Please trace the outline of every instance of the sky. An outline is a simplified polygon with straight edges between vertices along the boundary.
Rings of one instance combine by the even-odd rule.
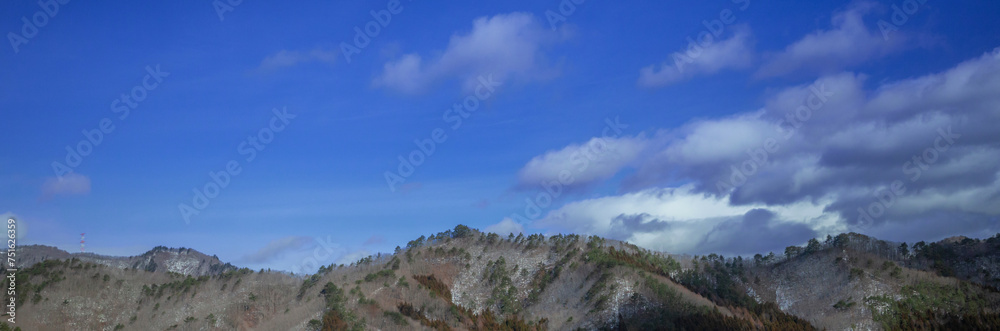
[[[194,248],[240,266],[303,272],[404,246],[410,240],[464,224],[490,232],[599,235],[673,253],[745,255],[775,251],[832,234],[853,231],[895,241],[937,240],[956,235],[984,238],[1000,232],[1000,56],[1000,3],[993,1],[846,1],[812,2],[733,0],[686,2],[522,1],[428,2],[419,0],[334,2],[197,1],[101,2],[43,0],[0,3],[0,27],[8,42],[0,46],[0,112],[4,125],[0,156],[0,212],[17,220],[20,244],[45,244],[76,252],[85,232],[86,252],[135,256],[157,245]]]

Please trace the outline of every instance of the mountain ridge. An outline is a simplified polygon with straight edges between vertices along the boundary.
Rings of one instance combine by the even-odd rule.
[[[144,264],[108,263],[76,254],[68,258],[45,258],[18,273],[20,315],[25,325],[43,328],[62,327],[94,329],[167,329],[216,330],[239,329],[551,329],[694,328],[737,329],[891,329],[920,326],[932,329],[972,325],[999,326],[1000,294],[995,287],[1000,235],[984,240],[967,238],[908,246],[851,233],[786,248],[784,256],[724,257],[712,254],[679,261],[674,255],[648,250],[625,242],[577,235],[512,235],[504,237],[462,226],[412,241],[392,254],[372,255],[346,265],[322,266],[317,273],[304,278],[278,272],[259,272],[237,267],[213,270],[189,268],[186,275],[159,263],[149,272]],[[126,258],[130,263],[184,256],[188,264],[206,255],[187,249],[171,249],[159,246],[141,255]]]
[[[40,245],[26,245],[19,247],[18,255],[18,264],[20,268],[26,268],[49,259],[70,259],[75,258],[81,261],[100,264],[123,269],[139,269],[151,272],[172,272],[184,275],[198,276],[209,275],[215,275],[238,268],[229,263],[223,262],[216,256],[211,256],[193,249],[184,247],[174,248],[163,246],[157,246],[139,255],[127,256],[112,256],[87,252],[71,253],[52,246]]]

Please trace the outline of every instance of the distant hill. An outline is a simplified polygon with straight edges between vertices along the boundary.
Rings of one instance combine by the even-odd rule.
[[[984,240],[961,238],[910,247],[857,234],[843,234],[824,241],[812,240],[805,247],[791,246],[781,255],[727,258],[713,254],[680,258],[608,239],[570,235],[497,236],[463,226],[412,241],[392,254],[377,254],[348,265],[327,265],[306,279],[279,272],[256,272],[231,266],[194,250],[159,247],[139,256],[120,258],[68,253],[47,246],[29,246],[21,251],[35,263],[18,271],[18,319],[16,325],[27,330],[71,329],[92,330],[322,330],[353,329],[404,330],[683,329],[713,330],[904,329],[979,329],[1000,327],[1000,295],[996,288],[1000,236]]]
[[[54,247],[41,245],[27,245],[18,248],[18,262],[21,268],[29,267],[37,263],[47,260],[65,260],[74,258],[82,262],[89,262],[121,269],[137,269],[152,272],[170,272],[193,276],[216,275],[238,268],[228,263],[223,263],[215,256],[209,256],[189,248],[169,248],[162,246],[158,246],[138,256],[122,257],[108,256],[91,253],[69,253]]]

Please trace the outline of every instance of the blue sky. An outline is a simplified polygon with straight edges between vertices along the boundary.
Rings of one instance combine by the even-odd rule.
[[[1000,135],[995,125],[1000,119],[1000,25],[994,21],[1000,2],[841,1],[824,3],[736,1],[620,3],[592,1],[485,1],[442,4],[419,1],[307,2],[295,3],[244,1],[233,7],[225,1],[118,3],[8,1],[1,5],[0,24],[8,40],[0,52],[0,111],[6,124],[0,151],[0,211],[16,216],[22,225],[22,243],[46,244],[78,252],[79,233],[86,233],[89,252],[133,256],[158,245],[191,247],[241,265],[298,271],[391,249],[421,235],[443,231],[459,223],[499,232],[571,232],[602,235],[672,252],[747,254],[775,249],[832,233],[856,231],[894,240],[934,240],[954,235],[984,236],[996,233],[1000,202]],[[240,169],[203,209],[193,201],[231,162]],[[412,152],[423,155],[423,162],[394,186],[386,180]],[[806,103],[811,114],[785,139],[782,119]],[[68,166],[67,149],[92,148],[75,166]],[[472,105],[458,126],[454,104]],[[433,153],[423,153],[414,141],[435,141]],[[372,33],[356,44],[357,31],[367,26]],[[905,165],[914,155],[935,161]],[[960,138],[940,140],[950,126]],[[817,88],[829,94],[812,104]],[[907,189],[891,191],[897,180]],[[480,80],[496,81],[486,90]],[[54,161],[72,171],[54,169]]]

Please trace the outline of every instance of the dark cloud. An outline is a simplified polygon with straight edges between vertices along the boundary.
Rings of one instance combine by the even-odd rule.
[[[866,91],[864,75],[842,74],[823,77],[810,84],[789,88],[772,95],[761,112],[694,123],[681,130],[660,154],[643,165],[621,185],[626,192],[663,185],[669,181],[690,180],[698,192],[728,197],[733,205],[755,205],[780,206],[802,201],[834,200],[826,209],[839,215],[851,226],[875,226],[882,222],[903,222],[936,212],[965,212],[967,217],[984,220],[1000,214],[1000,133],[996,126],[1000,119],[1000,58],[995,52],[967,61],[943,72],[896,82],[883,83],[873,91]],[[878,201],[877,193],[899,181],[907,190],[896,198],[896,207],[889,206],[881,217],[872,217],[871,222],[857,222],[859,208],[867,208]],[[713,149],[698,145],[699,141],[719,142]],[[769,138],[775,147],[772,151],[763,151]],[[738,146],[735,151],[720,156],[718,150],[731,150]]]
[[[954,236],[961,235],[976,238],[988,238],[1000,232],[1000,223],[996,217],[984,217],[978,214],[959,212],[935,212],[908,219],[904,222],[884,222],[867,230],[868,234],[881,239],[895,241],[906,241],[912,243],[916,241],[935,241]]]
[[[622,214],[614,218],[611,222],[611,228],[606,237],[620,240],[626,240],[637,233],[647,233],[667,230],[670,226],[668,222],[663,221],[656,219],[645,213],[635,214],[630,215]]]
[[[701,254],[714,253],[732,255],[741,255],[771,252],[780,252],[786,247],[792,245],[799,245],[819,235],[806,224],[785,222],[778,220],[776,214],[766,209],[757,208],[749,211],[741,217],[737,217],[719,224],[706,235],[698,246]]]
[[[697,120],[674,130],[663,130],[648,138],[641,135],[631,138],[644,147],[644,156],[621,166],[631,168],[621,181],[619,195],[571,202],[534,224],[539,227],[553,226],[625,240],[648,247],[682,253],[710,253],[747,254],[776,251],[824,234],[853,231],[899,241],[929,240],[954,235],[988,237],[998,229],[996,220],[1000,213],[1000,75],[1000,48],[937,73],[871,85],[863,74],[843,73],[822,76],[815,81],[770,92],[760,110],[714,119]],[[613,166],[596,179],[613,178],[621,171]]]

